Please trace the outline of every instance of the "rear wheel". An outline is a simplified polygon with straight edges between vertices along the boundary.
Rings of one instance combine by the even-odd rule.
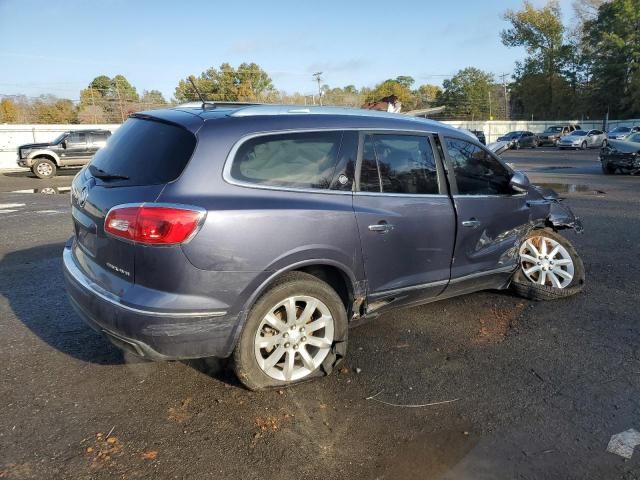
[[[567,297],[576,294],[583,289],[585,281],[585,272],[583,262],[574,247],[567,239],[550,229],[533,230],[522,244],[519,251],[520,259],[520,267],[513,277],[511,286],[518,295],[534,300],[549,300]]]
[[[604,140],[603,141],[601,145],[601,148],[605,148],[606,147],[608,143],[606,139]]]
[[[56,172],[56,167],[55,163],[51,160],[43,157],[35,158],[35,161],[32,167],[32,171],[38,178],[45,179],[55,176]]]
[[[583,150],[586,150],[587,148],[587,142],[585,141],[583,141],[580,148]]]
[[[313,276],[302,272],[292,272],[287,274],[265,293],[255,304],[250,312],[233,355],[234,369],[240,381],[249,389],[256,390],[292,385],[316,377],[329,374],[344,357],[347,343],[347,315],[342,301],[338,295],[329,285]]]

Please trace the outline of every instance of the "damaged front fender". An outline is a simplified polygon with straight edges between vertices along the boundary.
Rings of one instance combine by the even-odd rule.
[[[527,202],[528,206],[537,213],[533,218],[539,218],[536,227],[550,227],[555,230],[572,229],[578,233],[582,233],[584,229],[582,222],[572,211],[568,206],[562,203],[562,199],[555,191],[537,186],[533,187],[541,197],[540,199],[531,200]]]

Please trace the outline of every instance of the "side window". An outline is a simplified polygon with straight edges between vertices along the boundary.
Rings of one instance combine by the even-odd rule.
[[[92,132],[91,135],[91,141],[93,144],[104,145],[106,141],[108,138],[108,136],[106,132]]]
[[[343,132],[330,131],[328,132],[305,132],[270,135],[253,138],[243,143],[236,153],[231,169],[231,176],[235,179],[260,185],[301,188],[328,189],[331,185],[336,167]]]
[[[474,195],[490,195],[509,194],[513,193],[509,185],[510,171],[487,151],[465,140],[450,138],[446,138],[446,148],[453,167],[459,194]]]
[[[358,144],[358,132],[352,131],[345,131],[343,135],[338,155],[338,159],[330,186],[330,190],[348,191],[352,191],[355,178],[355,166],[357,158]]]
[[[69,135],[67,139],[67,143],[76,144],[82,144],[86,143],[86,134],[82,132],[74,132]]]
[[[439,194],[436,164],[428,137],[424,136],[393,134],[371,134],[366,136],[364,142],[362,164],[360,176],[360,190],[388,193],[417,194]]]

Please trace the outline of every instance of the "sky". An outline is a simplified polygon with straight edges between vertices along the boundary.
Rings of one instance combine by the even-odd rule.
[[[322,71],[323,82],[333,87],[349,85],[372,86],[385,79],[405,75],[414,77],[417,85],[425,83],[439,84],[460,69],[473,66],[495,74],[512,73],[515,61],[525,56],[524,49],[504,47],[498,33],[508,25],[501,16],[507,8],[518,9],[523,0],[443,1],[422,0],[390,1],[369,0],[365,2],[324,0],[319,2],[288,1],[146,0],[0,0],[0,94],[36,96],[45,93],[77,100],[80,92],[95,76],[123,74],[140,92],[157,88],[170,99],[179,80],[225,62],[236,66],[243,62],[256,62],[268,73],[279,90],[309,94],[318,90],[311,73]],[[570,13],[570,0],[561,0],[562,11]],[[539,7],[545,0],[533,0]]]

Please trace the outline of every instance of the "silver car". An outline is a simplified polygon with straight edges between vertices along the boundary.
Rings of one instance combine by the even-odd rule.
[[[584,150],[588,148],[600,148],[607,145],[607,134],[599,130],[591,130],[587,131],[583,130],[575,130],[570,134],[563,137],[559,140],[558,145],[559,149],[570,148],[577,149],[579,148]]]

